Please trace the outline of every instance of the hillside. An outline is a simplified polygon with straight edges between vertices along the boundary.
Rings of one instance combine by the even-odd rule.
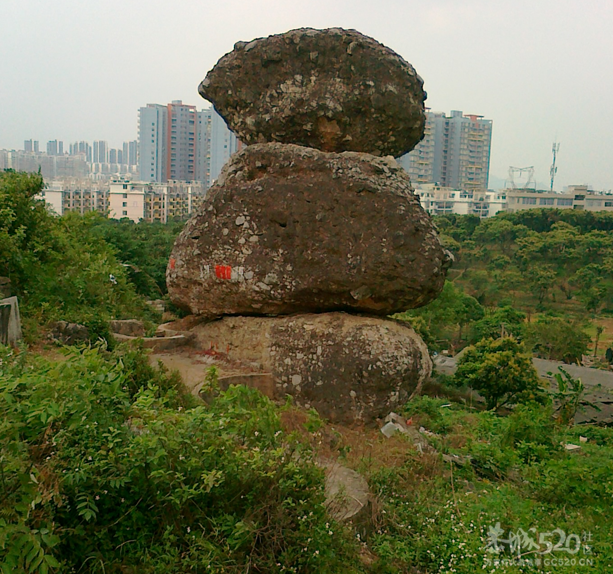
[[[441,296],[428,306],[402,314],[423,336],[432,352],[466,348],[455,376],[430,379],[420,396],[400,405],[389,438],[380,431],[385,421],[363,424],[332,424],[312,410],[297,408],[291,400],[274,402],[256,390],[238,384],[222,391],[217,368],[223,354],[212,351],[183,380],[154,359],[138,342],[118,344],[108,330],[111,318],[141,318],[151,334],[163,318],[150,302],[164,297],[164,272],[173,240],[183,224],[155,225],[107,220],[98,215],[51,217],[34,198],[43,181],[36,175],[5,173],[0,174],[0,272],[20,299],[28,348],[0,348],[0,568],[4,572],[198,573],[202,572],[447,573],[555,571],[562,565],[571,572],[602,573],[611,569],[613,430],[602,426],[573,424],[585,395],[581,382],[562,373],[548,387],[530,365],[533,354],[573,362],[592,352],[598,332],[600,356],[611,339],[607,314],[612,307],[608,252],[613,220],[598,214],[546,211],[509,214],[482,221],[469,217],[441,217],[435,221],[456,262]],[[330,465],[355,471],[369,484],[369,502],[354,521],[341,520],[334,507],[348,497],[329,498]],[[87,325],[90,341],[75,347],[52,345],[45,336],[57,319]]]

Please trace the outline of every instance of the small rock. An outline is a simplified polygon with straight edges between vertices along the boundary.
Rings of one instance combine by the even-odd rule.
[[[336,462],[325,462],[321,464],[326,470],[325,493],[325,504],[332,518],[340,522],[351,521],[353,522],[361,515],[366,517],[370,503],[370,494],[367,481],[358,473]]]
[[[89,340],[89,330],[83,325],[61,321],[57,321],[51,325],[51,330],[48,336],[55,342],[66,345],[73,345],[88,342]]]
[[[131,319],[126,320],[114,320],[110,321],[110,328],[113,333],[135,337],[142,337],[145,333],[144,325],[142,321]]]

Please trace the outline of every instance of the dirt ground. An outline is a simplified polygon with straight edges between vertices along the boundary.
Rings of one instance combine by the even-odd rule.
[[[150,364],[156,365],[160,362],[169,369],[178,371],[185,385],[193,395],[198,395],[206,376],[207,370],[212,366],[217,367],[219,378],[241,375],[251,372],[243,366],[234,364],[226,359],[222,353],[209,353],[185,347],[167,352],[154,352],[149,355]]]

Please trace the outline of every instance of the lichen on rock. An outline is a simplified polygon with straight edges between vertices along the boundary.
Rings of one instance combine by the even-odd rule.
[[[200,94],[212,103],[240,140],[247,144],[271,142],[293,143],[332,152],[351,151],[364,152],[379,156],[391,155],[397,157],[410,151],[423,137],[425,123],[423,82],[410,64],[386,46],[354,30],[301,28],[284,33],[237,44],[234,50],[222,57],[198,87]]]

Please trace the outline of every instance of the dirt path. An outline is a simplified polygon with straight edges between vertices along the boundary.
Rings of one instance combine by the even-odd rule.
[[[193,395],[198,395],[206,376],[208,369],[212,366],[216,366],[220,378],[252,374],[255,372],[243,366],[229,362],[220,354],[209,354],[187,348],[164,352],[150,353],[149,358],[150,364],[155,365],[160,361],[169,369],[178,371],[185,385]]]

